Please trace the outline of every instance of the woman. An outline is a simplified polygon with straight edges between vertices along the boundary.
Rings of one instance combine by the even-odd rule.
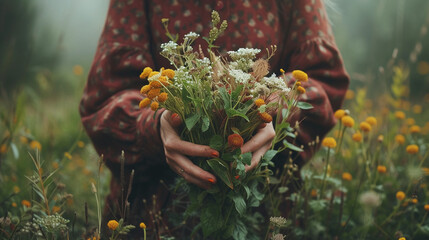
[[[271,69],[276,72],[281,68],[289,72],[297,68],[308,73],[310,80],[303,85],[307,91],[301,98],[315,107],[311,110],[302,111],[294,117],[293,122],[300,121],[297,143],[305,148],[296,162],[300,168],[313,154],[307,144],[318,136],[322,138],[336,123],[332,113],[341,106],[349,81],[328,22],[323,2],[319,0],[273,0],[213,1],[203,0],[185,1],[171,0],[167,1],[121,0],[111,0],[105,25],[88,79],[80,107],[82,121],[99,154],[103,154],[106,165],[112,170],[111,191],[106,201],[104,222],[110,218],[120,218],[121,187],[119,182],[120,176],[120,156],[123,149],[125,156],[125,176],[129,176],[130,170],[135,169],[132,191],[129,197],[131,215],[127,220],[136,225],[141,221],[147,221],[150,228],[149,209],[153,213],[159,211],[168,198],[168,193],[159,180],[171,182],[177,172],[186,180],[203,188],[209,188],[216,180],[215,176],[193,165],[188,156],[211,157],[217,153],[208,147],[181,141],[170,122],[169,113],[161,110],[155,113],[148,108],[139,109],[138,104],[143,97],[138,90],[144,84],[138,77],[144,67],[148,66],[157,69],[169,66],[168,60],[159,55],[161,44],[168,41],[161,23],[162,18],[170,18],[170,31],[181,36],[192,31],[204,36],[208,34],[212,10],[217,10],[222,18],[228,20],[228,27],[224,35],[217,39],[216,44],[221,46],[221,51],[235,50],[241,47],[264,48],[277,44],[278,50],[270,60]],[[254,153],[251,168],[255,166],[270,144],[273,136],[273,125],[268,125],[243,146],[242,151]],[[156,204],[143,203],[142,199],[151,200],[154,194],[157,199]],[[204,47],[204,41],[196,42],[197,47],[199,43]]]

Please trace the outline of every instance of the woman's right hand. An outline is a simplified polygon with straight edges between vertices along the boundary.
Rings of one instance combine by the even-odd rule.
[[[183,141],[178,134],[176,129],[178,126],[177,121],[178,115],[172,115],[172,112],[166,110],[161,114],[160,125],[160,133],[164,148],[167,163],[173,171],[182,176],[187,181],[205,189],[209,189],[216,181],[216,177],[212,174],[202,169],[193,163],[187,156],[214,158],[219,156],[219,152],[213,149],[208,146],[195,144],[187,141]]]

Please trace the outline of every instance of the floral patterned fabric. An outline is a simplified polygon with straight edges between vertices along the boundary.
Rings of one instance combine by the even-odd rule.
[[[138,90],[145,84],[138,76],[146,65],[156,69],[172,66],[159,53],[161,44],[168,41],[160,18],[170,18],[169,30],[182,36],[191,31],[207,37],[213,9],[218,11],[222,19],[228,20],[228,27],[224,35],[216,40],[220,52],[246,47],[265,49],[271,45],[277,45],[278,49],[274,57],[270,59],[271,71],[278,73],[281,68],[288,72],[298,69],[308,73],[309,81],[302,84],[307,89],[301,99],[315,106],[310,110],[304,110],[294,117],[293,123],[300,120],[300,125],[297,144],[306,147],[297,162],[300,167],[310,158],[313,152],[307,144],[318,136],[322,138],[336,123],[332,113],[341,106],[349,81],[329,25],[322,0],[228,0],[224,1],[192,0],[181,1],[175,0],[155,1],[131,0],[111,0],[107,18],[80,105],[80,110],[83,124],[98,153],[102,154],[113,175],[111,184],[112,189],[107,201],[114,205],[120,195],[119,184],[120,155],[124,150],[126,174],[136,169],[131,199],[150,197],[160,191],[157,186],[160,179],[171,179],[174,174],[166,164],[159,132],[159,120],[162,110],[155,113],[148,108],[139,109],[138,104],[143,97]],[[194,46],[206,46],[204,40],[199,39]]]

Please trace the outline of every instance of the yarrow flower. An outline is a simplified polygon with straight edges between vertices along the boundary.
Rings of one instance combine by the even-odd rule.
[[[109,229],[113,230],[113,231],[117,229],[119,225],[119,223],[115,220],[112,220],[108,221],[107,225]]]
[[[227,52],[228,54],[232,59],[234,61],[244,58],[245,59],[254,59],[258,53],[260,53],[261,50],[260,49],[248,48],[240,48],[236,51],[229,51]]]
[[[335,139],[331,137],[327,137],[323,139],[322,142],[322,146],[330,148],[335,148],[337,144]]]

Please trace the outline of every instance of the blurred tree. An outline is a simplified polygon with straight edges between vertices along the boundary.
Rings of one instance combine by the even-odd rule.
[[[1,31],[0,36],[0,86],[3,91],[2,96],[12,94],[24,85],[34,87],[35,83],[34,79],[37,72],[41,69],[52,69],[58,63],[59,55],[57,51],[53,51],[45,46],[53,45],[52,40],[45,29],[42,33],[35,32],[34,25],[37,15],[37,11],[32,0],[0,0],[0,27]],[[42,44],[36,44],[35,38],[35,34],[46,34],[46,41]]]

